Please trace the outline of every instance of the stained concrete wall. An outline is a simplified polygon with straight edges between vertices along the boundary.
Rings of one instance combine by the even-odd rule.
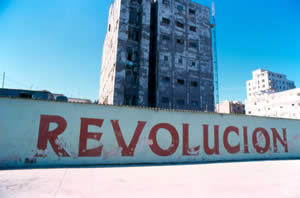
[[[113,8],[109,18],[109,23],[112,23],[110,27],[115,27],[116,31],[112,32],[108,31],[104,46],[103,57],[102,72],[100,86],[100,103],[103,103],[105,98],[109,98],[108,104],[114,104],[121,105],[125,104],[143,106],[148,106],[148,79],[149,57],[150,27],[150,13],[151,5],[150,0],[144,0],[142,4],[137,0],[116,0],[113,4]],[[111,79],[110,76],[114,76]]]

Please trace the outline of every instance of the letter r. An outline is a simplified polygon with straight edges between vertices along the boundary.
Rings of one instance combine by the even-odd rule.
[[[46,115],[41,115],[40,118],[40,122],[38,139],[37,148],[40,150],[46,150],[48,141],[48,139],[55,153],[59,156],[68,157],[69,155],[64,149],[57,141],[58,140],[58,136],[64,132],[67,126],[67,124],[66,120],[62,117],[58,116]],[[50,126],[50,123],[55,123],[58,125],[55,129],[51,131],[49,130]],[[41,155],[37,155],[38,158]]]

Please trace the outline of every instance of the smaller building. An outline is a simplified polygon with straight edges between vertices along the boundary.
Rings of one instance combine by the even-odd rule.
[[[51,92],[45,90],[39,91],[41,90],[30,90],[16,89],[12,89],[0,88],[0,97],[4,97],[21,98],[27,98],[45,100],[53,100],[54,98]]]
[[[275,117],[295,119],[300,119],[300,88],[290,90],[276,93],[260,93],[262,94],[255,96],[257,97],[250,97],[245,101],[246,113],[248,115],[253,115],[260,116]]]
[[[253,79],[246,82],[247,84],[247,98],[254,97],[262,93],[272,93],[284,91],[288,90],[293,89],[295,88],[295,84],[294,81],[291,81],[287,79],[286,75],[277,73],[271,71],[260,69],[258,69],[252,72]]]
[[[92,101],[88,99],[70,98],[66,97],[64,94],[55,94],[45,90],[40,91],[38,90],[33,90],[13,89],[8,89],[0,88],[0,97],[22,98],[33,99],[58,101],[59,102],[63,102],[82,103],[90,104],[93,102]]]
[[[68,98],[68,102],[77,103],[81,103],[90,104],[93,102],[91,100],[87,99],[72,98]]]
[[[245,106],[242,102],[236,101],[224,101],[216,105],[216,110],[214,110],[218,113],[232,114],[245,114]]]

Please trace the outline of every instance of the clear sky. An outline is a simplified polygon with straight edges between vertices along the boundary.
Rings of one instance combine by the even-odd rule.
[[[77,97],[95,100],[98,98],[102,51],[106,30],[110,0],[5,0],[0,0],[0,77],[2,83],[2,73],[6,72],[5,88],[16,88],[46,90],[56,93],[62,93],[69,97]],[[290,80],[294,80],[298,88],[300,85],[300,0],[215,0],[216,4],[219,75],[220,97],[221,101],[226,99],[243,101],[246,97],[245,81],[251,79],[251,74],[253,70],[260,68],[286,74]],[[210,5],[210,0],[195,0],[195,2]]]

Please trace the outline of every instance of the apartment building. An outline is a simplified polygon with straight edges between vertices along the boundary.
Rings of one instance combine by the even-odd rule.
[[[186,109],[206,111],[214,111],[214,90],[210,14],[210,8],[188,0],[143,0],[116,0],[111,5],[110,10],[108,30],[104,46],[101,73],[99,102],[106,104],[131,105],[178,109]]]
[[[210,9],[206,7],[188,0],[156,0],[152,5],[152,29],[154,32],[152,40],[153,40],[150,50],[152,61],[150,65],[150,73],[149,90],[149,103],[155,106],[163,108],[186,109],[209,111],[214,111],[214,92],[213,77],[212,50],[210,18]]]
[[[286,75],[266,70],[260,69],[259,69],[252,72],[253,79],[246,82],[247,86],[247,97],[254,97],[263,93],[269,92],[272,93],[284,91],[288,90],[293,89],[295,88],[295,84],[294,81],[291,81],[287,79]]]
[[[214,111],[218,113],[231,114],[245,114],[245,106],[242,102],[238,101],[224,101],[216,105],[216,110]]]

